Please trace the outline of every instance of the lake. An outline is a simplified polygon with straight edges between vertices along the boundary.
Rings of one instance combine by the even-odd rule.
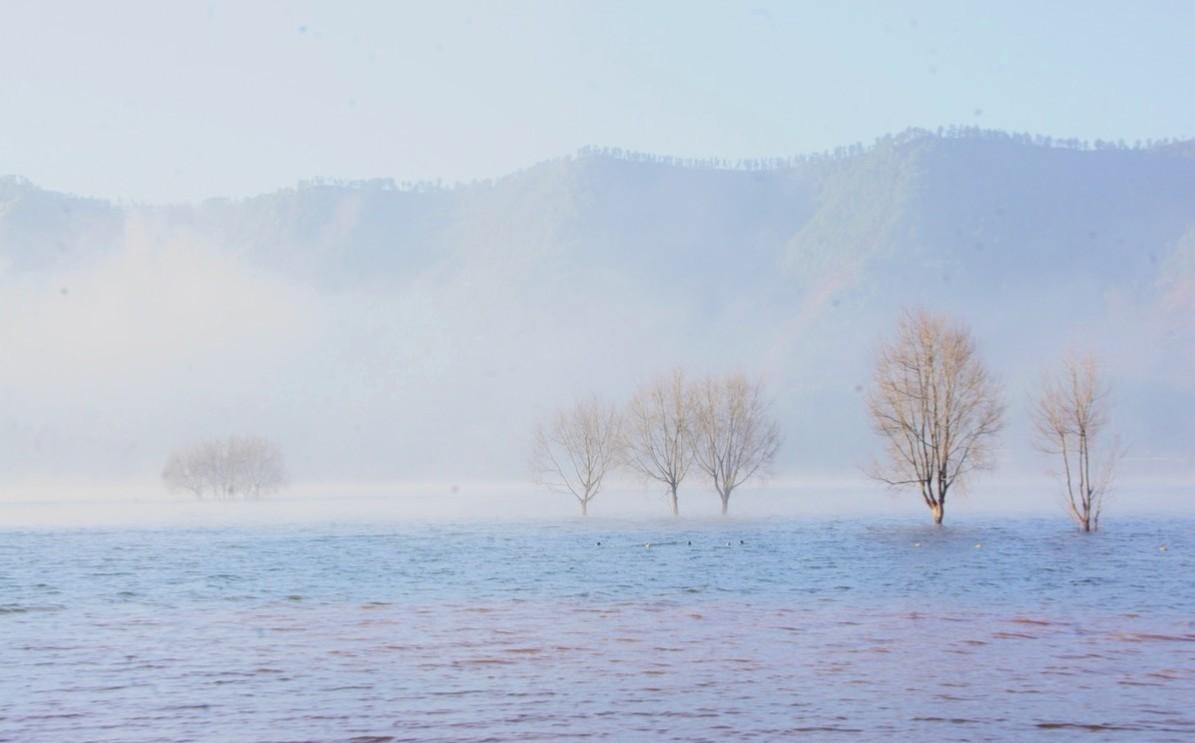
[[[182,528],[0,529],[0,740],[101,740],[779,740],[804,733],[810,739],[1024,740],[1031,737],[1184,740],[1195,736],[1195,519],[1110,516],[1105,533],[1082,536],[1062,517],[970,519],[934,529],[922,518],[830,518],[454,522]]]

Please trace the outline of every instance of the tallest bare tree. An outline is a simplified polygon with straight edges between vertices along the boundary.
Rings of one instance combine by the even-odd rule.
[[[867,405],[875,431],[885,440],[886,459],[872,467],[871,476],[893,487],[917,487],[937,526],[943,521],[948,494],[972,472],[990,467],[996,437],[1003,425],[1004,411],[1001,391],[979,357],[968,329],[943,317],[920,310],[908,312],[901,320],[896,336],[879,353]]]

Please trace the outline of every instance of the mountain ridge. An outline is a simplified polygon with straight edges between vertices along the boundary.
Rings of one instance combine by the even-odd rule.
[[[0,288],[14,301],[45,303],[5,326],[37,364],[45,332],[65,338],[59,361],[90,369],[97,362],[89,338],[126,339],[128,353],[154,361],[143,383],[163,395],[203,373],[222,381],[212,390],[190,392],[178,409],[149,409],[135,394],[114,393],[87,401],[96,429],[122,405],[132,406],[126,467],[146,467],[160,456],[153,442],[185,439],[189,431],[272,430],[320,476],[441,474],[453,450],[473,452],[478,476],[517,476],[522,433],[553,405],[590,391],[622,396],[637,382],[679,364],[697,373],[738,368],[769,375],[788,437],[785,459],[793,469],[855,466],[872,445],[859,400],[874,347],[902,308],[916,304],[959,316],[973,326],[986,355],[1007,382],[1018,412],[1041,366],[1069,346],[1092,348],[1107,357],[1121,392],[1126,433],[1148,454],[1190,461],[1195,425],[1185,415],[1195,396],[1195,163],[1189,141],[1133,147],[964,130],[911,131],[820,155],[725,164],[592,148],[490,180],[448,187],[411,186],[379,178],[350,185],[315,181],[251,197],[170,206],[124,205],[44,191],[21,179],[0,179]],[[211,304],[173,308],[180,331],[141,328],[158,305],[193,293]],[[66,432],[70,418],[41,422],[56,390],[46,382],[42,402],[17,411],[25,426]],[[61,373],[55,368],[0,376],[0,390],[36,401],[22,381]],[[23,432],[8,432],[9,458],[44,462]],[[1014,419],[1009,459],[1029,467],[1022,418]],[[336,420],[336,448],[308,430],[317,418]],[[203,347],[158,351],[167,336],[208,338]],[[393,434],[392,421],[410,415],[433,422]],[[397,436],[403,455],[385,454],[384,438]],[[114,318],[110,326],[93,327],[98,306]],[[36,314],[62,318],[42,333]],[[306,396],[316,401],[306,413],[293,409]],[[286,371],[283,385],[262,380]]]

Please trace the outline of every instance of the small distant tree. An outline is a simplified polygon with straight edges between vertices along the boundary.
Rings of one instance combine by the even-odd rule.
[[[582,516],[587,516],[589,503],[597,496],[607,475],[619,462],[621,439],[621,417],[617,409],[598,400],[593,399],[575,404],[571,409],[557,413],[537,430],[533,463],[539,482],[554,491],[570,493],[578,501]]]
[[[629,401],[625,415],[624,448],[626,464],[633,471],[643,477],[661,482],[668,488],[673,515],[679,515],[678,488],[686,476],[693,461],[691,395],[682,372],[676,369],[669,377],[657,380],[641,388]]]
[[[763,382],[751,381],[740,373],[723,377],[706,379],[694,387],[692,395],[692,410],[691,437],[694,459],[700,469],[710,478],[721,501],[721,513],[726,516],[731,493],[739,486],[753,477],[764,474],[773,461],[779,449],[781,438],[778,425],[770,415]]]
[[[916,486],[937,525],[942,523],[948,494],[957,485],[961,487],[971,473],[991,467],[996,438],[1003,426],[1004,410],[1001,391],[978,355],[968,328],[922,310],[906,312],[899,325],[896,337],[881,348],[867,400],[868,409],[875,431],[885,440],[887,459],[872,466],[870,476],[893,487]]]
[[[228,464],[228,472],[226,476],[226,492],[239,493],[248,498],[257,498],[280,487],[285,480],[283,459],[280,452],[275,445],[263,438],[254,436],[233,437],[225,442],[226,460]]]
[[[200,442],[171,454],[163,470],[163,479],[169,490],[189,492],[201,499],[209,493],[216,499],[255,498],[276,490],[285,484],[285,467],[281,453],[272,442],[258,436],[233,436],[226,438]]]
[[[202,499],[208,486],[207,478],[203,472],[200,458],[194,455],[193,449],[174,452],[170,455],[163,470],[162,476],[167,488],[173,492],[182,491],[189,492],[196,497]]]
[[[1062,476],[1065,483],[1068,510],[1083,532],[1098,531],[1105,496],[1113,481],[1115,467],[1122,453],[1117,443],[1104,441],[1110,401],[1110,387],[1101,374],[1099,363],[1092,355],[1066,357],[1058,367],[1044,375],[1033,412],[1038,447],[1045,453],[1059,458],[1063,467]]]

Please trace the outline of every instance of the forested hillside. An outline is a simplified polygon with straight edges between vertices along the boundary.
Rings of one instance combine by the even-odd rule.
[[[786,434],[779,472],[846,471],[867,460],[873,447],[859,397],[874,346],[901,308],[916,303],[967,319],[1010,392],[1006,467],[1034,467],[1020,410],[1041,366],[1071,345],[1101,351],[1118,386],[1116,417],[1139,466],[1190,471],[1195,449],[1195,160],[1190,143],[1090,146],[989,132],[911,132],[825,155],[747,163],[690,162],[592,149],[486,182],[450,186],[318,181],[248,199],[185,205],[120,205],[48,192],[18,178],[0,179],[0,291],[5,305],[0,458],[11,471],[104,467],[133,472],[156,466],[165,450],[192,431],[272,431],[310,478],[520,477],[525,474],[527,436],[535,417],[576,395],[623,396],[635,383],[675,365],[701,371],[739,368],[768,377]]]

